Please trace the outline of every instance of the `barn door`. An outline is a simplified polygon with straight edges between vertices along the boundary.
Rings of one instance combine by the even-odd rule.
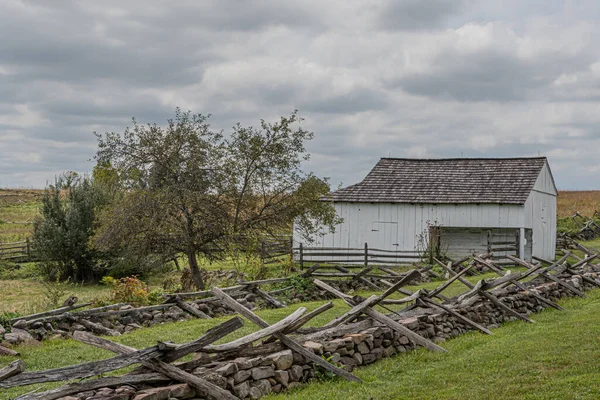
[[[373,221],[368,244],[370,248],[375,248],[387,250],[398,250],[399,243],[398,242],[398,223],[389,221]]]

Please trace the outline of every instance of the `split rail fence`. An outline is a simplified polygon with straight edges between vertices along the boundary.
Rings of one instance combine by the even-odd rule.
[[[27,240],[22,241],[6,243],[0,243],[0,260],[17,261],[27,260],[31,260],[31,248],[29,238],[25,239]]]
[[[508,319],[515,319],[530,323],[534,322],[530,315],[538,309],[522,305],[531,301],[518,301],[510,297],[510,293],[520,293],[543,307],[550,307],[564,311],[543,288],[554,284],[554,292],[585,297],[584,288],[600,287],[600,265],[596,264],[600,252],[578,245],[584,256],[577,256],[567,249],[559,260],[553,261],[538,259],[536,264],[511,256],[512,262],[525,268],[523,273],[507,271],[490,259],[475,256],[468,265],[458,270],[453,269],[453,262],[442,263],[450,277],[433,290],[421,289],[413,291],[405,289],[422,273],[416,268],[404,273],[393,275],[394,281],[382,292],[366,298],[351,296],[312,275],[316,286],[345,302],[350,309],[321,326],[304,328],[310,320],[333,307],[331,302],[309,312],[302,306],[277,323],[270,325],[231,296],[240,288],[214,289],[200,293],[213,297],[257,326],[259,330],[235,340],[219,345],[212,344],[241,327],[244,321],[238,316],[209,330],[195,340],[181,345],[165,342],[140,350],[97,337],[88,332],[75,332],[73,338],[85,344],[111,351],[117,355],[109,359],[49,370],[26,372],[23,361],[17,360],[0,370],[0,389],[37,383],[80,380],[58,388],[39,393],[29,393],[17,398],[23,400],[45,399],[50,400],[101,388],[142,384],[167,384],[173,381],[182,382],[208,398],[235,399],[249,396],[235,391],[238,386],[218,386],[208,378],[209,373],[216,371],[226,376],[237,368],[228,359],[245,356],[262,357],[286,349],[298,355],[306,362],[350,381],[361,381],[347,369],[326,361],[317,350],[321,345],[316,342],[347,333],[354,340],[360,337],[354,335],[367,328],[382,327],[392,331],[394,337],[404,337],[415,346],[421,346],[432,351],[447,352],[420,328],[415,315],[425,315],[425,321],[430,322],[429,316],[444,314],[470,329],[489,335],[494,334],[483,322],[474,320],[473,306],[487,304]],[[496,273],[499,277],[470,282],[464,278],[475,267],[483,267]],[[134,364],[141,366],[128,374],[80,381]],[[466,286],[462,294],[448,298],[442,294],[455,282]],[[202,352],[203,356],[187,362],[172,363],[194,352]],[[198,292],[192,294],[178,294],[179,298],[169,298],[168,301],[179,301],[183,298],[197,296]],[[389,310],[389,305],[399,305],[404,307],[397,311]],[[389,299],[397,291],[405,297]],[[391,314],[383,314],[375,306],[387,309]],[[579,260],[572,263],[566,262],[571,256]],[[429,313],[414,314],[419,310],[429,310]],[[258,366],[256,376],[260,375],[262,367]],[[263,365],[259,357],[257,365]],[[491,310],[489,315],[497,315]]]

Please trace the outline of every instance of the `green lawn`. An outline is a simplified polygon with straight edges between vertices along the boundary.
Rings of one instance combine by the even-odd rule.
[[[528,398],[551,399],[600,399],[600,365],[597,361],[600,357],[600,316],[597,310],[600,305],[600,290],[595,290],[585,299],[570,299],[560,302],[568,311],[562,312],[551,309],[533,316],[537,323],[512,322],[494,330],[494,336],[489,336],[473,332],[443,343],[449,354],[432,353],[422,350],[400,355],[354,371],[365,382],[360,385],[336,379],[325,383],[312,383],[289,393],[272,397],[278,399],[411,399],[512,399]],[[109,353],[69,340],[48,340],[37,346],[21,346],[17,348],[30,371],[58,367],[109,357]],[[133,332],[113,340],[138,348],[153,345],[158,340],[170,340],[181,343],[196,338],[209,328],[230,318],[223,317],[211,320],[196,320],[161,325]],[[301,305],[311,310],[325,302],[311,302],[274,310],[262,310],[257,313],[270,323],[280,320]],[[339,301],[335,301],[335,307],[314,320],[312,325],[321,325],[349,309]],[[244,327],[221,341],[226,342],[258,329],[247,321]],[[28,392],[42,385],[16,388],[1,394],[6,398]],[[0,357],[0,366],[10,362],[11,357]],[[45,384],[47,389],[61,384]]]
[[[493,331],[493,337],[473,332],[453,339],[443,344],[449,354],[434,353],[421,350],[383,360],[369,366],[354,371],[363,380],[363,384],[348,383],[338,379],[329,382],[306,385],[289,393],[273,396],[269,399],[399,399],[600,399],[600,332],[598,328],[600,324],[600,290],[595,290],[585,299],[571,299],[560,302],[569,311],[563,312],[550,309],[534,316],[536,323],[511,322]]]

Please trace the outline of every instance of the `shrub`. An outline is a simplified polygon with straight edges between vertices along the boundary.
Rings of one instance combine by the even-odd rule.
[[[124,302],[139,305],[145,305],[149,303],[149,299],[150,293],[146,284],[134,276],[117,279],[107,276],[102,279],[102,283],[106,284],[112,287],[112,300],[117,303]]]
[[[58,178],[55,183],[47,188],[42,199],[41,215],[34,223],[34,230],[32,244],[32,250],[39,263],[41,273],[50,280],[54,281],[58,279],[63,280],[70,278],[74,281],[92,281],[99,278],[100,272],[94,268],[96,261],[101,255],[90,247],[90,238],[94,230],[94,226],[96,210],[105,202],[105,197],[99,189],[93,185],[91,179],[84,177],[80,177],[75,173],[67,173]]]
[[[44,295],[48,302],[46,306],[47,308],[52,309],[60,307],[62,305],[62,301],[66,296],[68,292],[71,288],[71,285],[68,278],[66,281],[62,282],[57,279],[54,281],[42,281],[41,283],[44,289]]]

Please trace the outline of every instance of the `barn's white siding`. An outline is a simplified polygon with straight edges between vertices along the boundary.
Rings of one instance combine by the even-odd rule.
[[[416,250],[419,236],[428,231],[428,223],[446,227],[499,228],[518,228],[523,226],[525,220],[524,215],[524,207],[519,205],[472,204],[462,205],[434,204],[374,203],[348,203],[340,202],[334,204],[338,215],[344,219],[343,223],[337,226],[335,233],[325,233],[324,237],[315,236],[310,246],[329,247],[362,247],[366,242],[371,247],[389,250]],[[297,242],[302,240],[296,237]]]
[[[554,259],[555,255],[556,237],[556,213],[557,215],[556,203],[557,191],[547,163],[542,170],[525,204],[525,227],[532,229],[532,238],[533,242],[532,249],[533,255],[548,259]]]
[[[508,237],[519,231],[521,236],[520,251],[528,260],[532,255],[552,260],[555,255],[556,227],[556,201],[557,191],[547,162],[539,174],[533,189],[524,205],[474,204],[418,204],[396,203],[364,203],[338,202],[334,203],[337,213],[344,220],[333,233],[323,231],[321,235],[314,236],[311,241],[304,241],[295,233],[295,241],[316,247],[360,248],[366,243],[372,248],[409,251],[418,250],[420,236],[425,234],[431,224],[449,228],[473,228],[470,233],[466,230],[447,240],[459,242],[458,250],[483,249],[484,245],[483,236],[486,228],[507,229]]]

